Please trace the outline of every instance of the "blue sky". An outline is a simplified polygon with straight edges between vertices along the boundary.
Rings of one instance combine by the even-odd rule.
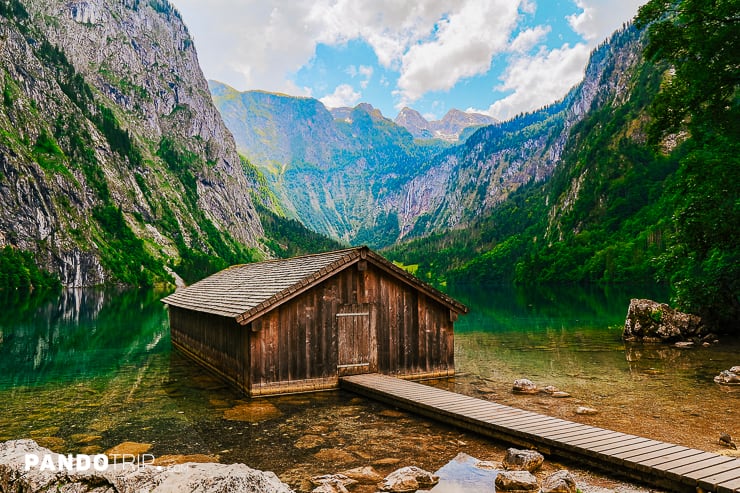
[[[264,90],[320,99],[327,107],[352,106],[364,101],[380,109],[385,116],[393,119],[403,106],[412,107],[430,119],[439,119],[451,108],[482,112],[503,120],[558,100],[580,81],[591,50],[633,17],[644,0],[328,0],[173,0],[193,36],[205,77],[226,83],[238,90]]]

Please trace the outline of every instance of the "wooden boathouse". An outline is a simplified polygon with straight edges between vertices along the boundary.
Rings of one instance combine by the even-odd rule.
[[[300,257],[233,266],[178,291],[162,300],[169,308],[172,344],[188,356],[219,374],[251,396],[310,391],[338,388],[341,376],[366,373],[381,373],[407,379],[420,379],[454,375],[454,342],[453,325],[458,315],[468,312],[465,306],[423,282],[366,247],[348,249]]]

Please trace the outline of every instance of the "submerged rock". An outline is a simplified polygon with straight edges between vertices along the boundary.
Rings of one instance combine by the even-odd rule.
[[[251,423],[264,421],[278,417],[282,414],[279,409],[269,402],[259,401],[251,401],[251,402],[239,404],[232,408],[224,410],[224,419],[234,421],[252,422]]]
[[[576,482],[575,480],[568,470],[560,470],[550,475],[542,482],[541,493],[575,493],[578,491]]]
[[[152,446],[152,444],[126,441],[128,442],[123,442],[105,451],[104,454],[111,458],[117,458],[135,456],[147,453]]]
[[[719,384],[726,385],[740,385],[740,367],[735,366],[729,370],[725,370],[715,377],[714,376],[714,381]],[[738,371],[732,371],[736,369]]]
[[[255,470],[242,464],[188,463],[166,467],[146,465],[115,467],[111,463],[100,472],[92,467],[83,471],[52,468],[31,467],[26,471],[26,455],[34,455],[42,461],[48,456],[51,464],[58,465],[60,455],[38,445],[34,440],[10,440],[0,443],[0,491],[63,491],[71,493],[107,493],[114,491],[125,493],[144,491],[197,491],[201,493],[214,493],[226,491],[237,491],[255,493],[294,493],[287,485],[281,482],[274,473]]]
[[[342,463],[349,463],[355,461],[355,456],[348,452],[344,450],[336,448],[328,448],[320,450],[314,454],[314,458],[318,460],[323,462]]]
[[[301,449],[308,449],[317,447],[323,445],[326,441],[323,437],[316,435],[308,434],[310,435],[305,435],[298,439],[294,444],[295,447]]]
[[[579,415],[594,415],[598,414],[599,411],[597,409],[584,406],[580,406],[576,408],[575,413]]]
[[[533,472],[540,468],[544,462],[544,456],[535,450],[521,450],[513,448],[509,448],[506,452],[503,462],[503,467],[508,470],[525,470],[529,472]]]
[[[381,491],[395,493],[403,493],[412,492],[422,488],[427,489],[435,485],[439,482],[439,477],[429,472],[415,466],[408,466],[397,470],[386,477],[378,486]]]
[[[503,471],[498,474],[495,480],[495,485],[496,491],[519,492],[539,491],[539,488],[536,477],[528,471]]]
[[[219,458],[218,456],[202,454],[190,454],[188,455],[167,455],[157,456],[151,463],[151,465],[158,466],[167,466],[188,463],[188,462],[201,463],[219,463]]]
[[[527,394],[534,394],[538,392],[537,386],[531,380],[524,378],[515,380],[513,386],[512,390],[514,393]]]
[[[645,299],[631,299],[622,336],[624,340],[632,341],[673,343],[695,339],[699,341],[710,335],[708,329],[703,323],[699,316],[681,312],[673,309],[668,305]]]
[[[359,482],[345,475],[340,473],[341,474],[330,474],[312,477],[310,481],[316,488],[312,490],[312,493],[348,493],[348,488],[358,483]]]
[[[340,473],[341,474],[356,481],[361,484],[376,484],[384,479],[372,466],[365,466],[347,470]]]

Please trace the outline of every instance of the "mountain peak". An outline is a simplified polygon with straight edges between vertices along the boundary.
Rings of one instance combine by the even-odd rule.
[[[460,136],[465,129],[472,126],[479,126],[497,123],[497,120],[489,116],[476,113],[470,113],[457,109],[450,109],[441,120],[428,121],[417,111],[408,107],[404,107],[399,113],[395,120],[395,123],[404,127],[415,137],[427,139],[436,138],[452,142],[458,141]]]

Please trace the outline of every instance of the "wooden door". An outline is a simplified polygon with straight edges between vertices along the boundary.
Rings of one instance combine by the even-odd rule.
[[[338,372],[339,376],[351,375],[371,372],[375,358],[376,351],[371,333],[372,308],[370,304],[350,304],[340,306],[336,315],[338,332]]]

